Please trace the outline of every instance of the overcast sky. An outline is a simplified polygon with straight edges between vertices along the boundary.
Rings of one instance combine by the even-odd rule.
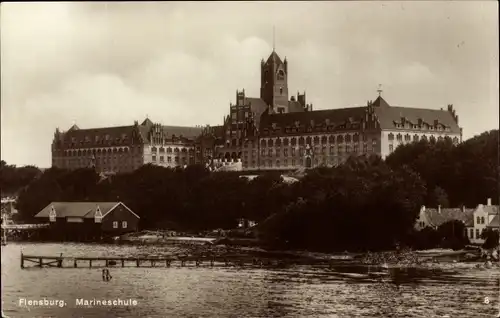
[[[129,125],[146,117],[166,125],[217,125],[228,112],[230,102],[235,102],[236,89],[244,88],[248,96],[258,97],[260,84],[260,59],[269,57],[273,44],[273,24],[276,29],[276,52],[289,60],[289,90],[291,94],[305,90],[315,109],[338,108],[366,104],[367,100],[376,98],[378,83],[383,85],[383,96],[389,104],[438,109],[452,103],[456,109],[466,138],[490,129],[498,128],[499,107],[498,86],[498,2],[322,2],[174,3],[170,2],[134,3],[2,3],[1,11],[1,158],[11,164],[49,167],[51,163],[50,147],[56,127],[66,131],[75,122],[81,128]]]

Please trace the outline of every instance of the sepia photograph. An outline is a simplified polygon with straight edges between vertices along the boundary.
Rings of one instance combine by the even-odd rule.
[[[499,5],[497,1],[140,1],[5,2],[0,6],[1,100],[0,108],[1,280],[1,318],[166,318],[211,317],[215,318],[458,317],[500,317]]]

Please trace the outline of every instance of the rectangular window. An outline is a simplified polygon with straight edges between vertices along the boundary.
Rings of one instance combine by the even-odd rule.
[[[390,145],[389,146],[389,152],[393,152],[394,148],[392,144]]]
[[[113,228],[116,229],[118,228],[118,221],[113,221]]]
[[[479,216],[478,216],[476,220],[477,222],[476,223],[478,224],[482,224],[480,222],[481,220]]]
[[[367,144],[364,144],[363,147],[363,153],[367,153],[368,152],[368,148]]]
[[[152,161],[156,161],[156,157],[154,154],[152,157]]]
[[[476,239],[479,239],[480,238],[480,234],[479,229],[476,229]]]
[[[292,159],[292,166],[295,166],[296,164],[295,159]]]
[[[295,156],[295,148],[292,148],[291,151],[291,155],[294,156]]]
[[[333,155],[335,150],[335,147],[334,146],[330,146],[330,155]]]
[[[288,166],[288,161],[286,158],[284,161],[284,166]]]
[[[160,162],[164,162],[164,156],[160,156]]]
[[[123,229],[127,228],[127,221],[122,221],[122,228],[125,228]]]
[[[270,147],[268,150],[268,156],[272,156],[272,150]]]
[[[471,239],[474,238],[474,233],[473,229],[470,229],[469,239],[470,237]]]
[[[284,156],[287,157],[288,155],[288,150],[286,147],[284,150]]]

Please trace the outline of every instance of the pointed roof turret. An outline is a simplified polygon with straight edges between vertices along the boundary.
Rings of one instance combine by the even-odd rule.
[[[372,105],[376,107],[389,107],[390,105],[380,96],[379,95],[375,101],[374,101]]]
[[[276,52],[274,50],[270,55],[266,62],[267,64],[272,63],[279,65],[279,64],[283,64],[282,60],[280,58]]]
[[[153,122],[148,118],[147,118],[142,122],[141,126],[146,126],[153,125]]]

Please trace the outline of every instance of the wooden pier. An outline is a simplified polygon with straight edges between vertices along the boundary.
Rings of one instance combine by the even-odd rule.
[[[117,267],[169,267],[176,265],[181,267],[190,266],[207,266],[211,267],[218,266],[234,266],[275,267],[284,267],[288,265],[296,265],[300,264],[315,265],[334,265],[327,261],[304,262],[297,260],[283,260],[265,259],[237,256],[200,256],[154,257],[79,257],[57,256],[27,255],[21,254],[21,268],[44,267],[67,268],[94,268]]]

